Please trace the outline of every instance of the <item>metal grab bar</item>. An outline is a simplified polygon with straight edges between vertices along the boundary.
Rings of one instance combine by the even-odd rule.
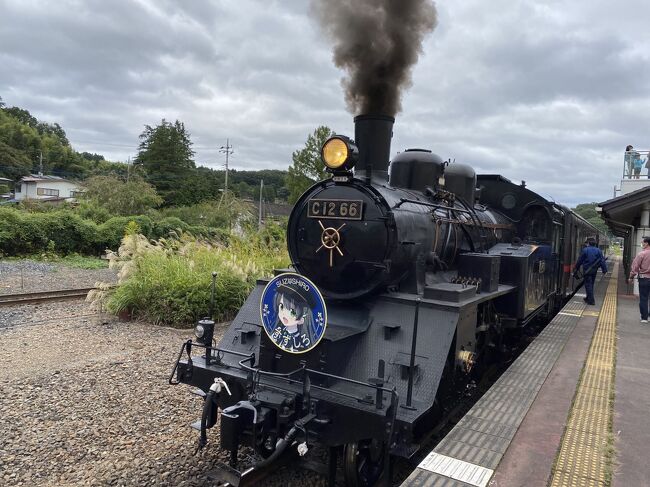
[[[390,394],[392,403],[392,396],[399,397],[395,387],[390,388],[381,386],[323,372],[311,369],[305,367],[285,373],[279,373],[266,371],[244,364],[251,359],[249,357],[238,362],[241,368],[258,376],[263,376],[287,380],[287,384],[302,384],[304,387],[309,375],[312,375],[334,379],[372,389],[372,391],[381,391]],[[363,398],[343,392],[315,385],[310,385],[310,387],[361,402],[370,402]],[[300,372],[304,373],[301,380],[290,378]]]

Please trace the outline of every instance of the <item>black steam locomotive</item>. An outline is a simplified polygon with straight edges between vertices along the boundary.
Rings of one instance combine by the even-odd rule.
[[[332,176],[312,186],[296,203],[288,224],[288,246],[294,272],[309,279],[319,289],[327,306],[327,326],[318,345],[303,353],[292,353],[278,347],[263,327],[260,304],[267,280],[260,280],[217,346],[212,343],[213,322],[203,319],[196,328],[197,342],[184,342],[169,383],[186,383],[200,388],[205,399],[200,423],[200,446],[206,443],[208,430],[219,422],[221,448],[231,452],[230,466],[221,465],[222,478],[236,486],[288,453],[307,455],[314,444],[329,448],[330,483],[334,481],[338,458],[342,457],[345,480],[350,486],[371,485],[389,477],[390,456],[412,457],[444,413],[446,390],[467,382],[497,356],[506,339],[541,315],[552,316],[579,285],[570,272],[587,237],[600,238],[597,229],[567,208],[544,199],[521,184],[515,184],[500,175],[476,175],[470,166],[446,162],[428,150],[411,149],[398,154],[389,165],[390,143],[394,119],[386,116],[359,116],[355,118],[355,139],[336,135],[323,145],[323,159]],[[238,450],[245,445],[255,450],[261,459],[245,472],[238,471]]]

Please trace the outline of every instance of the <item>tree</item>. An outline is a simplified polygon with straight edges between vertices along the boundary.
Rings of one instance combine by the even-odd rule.
[[[602,234],[606,235],[610,235],[611,232],[596,210],[598,203],[594,202],[590,203],[586,203],[577,205],[573,210],[576,213],[598,229]]]
[[[159,206],[162,202],[162,198],[158,196],[155,189],[148,183],[139,177],[131,177],[127,183],[114,176],[96,176],[84,181],[85,192],[82,197],[83,203],[93,205],[104,209],[112,216],[127,216],[143,214],[149,209]]]
[[[173,124],[163,119],[161,124],[155,127],[147,125],[140,137],[139,151],[134,163],[144,168],[146,180],[154,186],[166,205],[173,205],[177,203],[176,199],[181,180],[190,176],[195,166],[193,159],[194,153],[190,136],[186,131],[183,123],[176,120]]]
[[[289,191],[289,195],[288,199],[289,203],[295,203],[305,190],[314,183],[325,178],[327,174],[325,166],[321,159],[320,152],[323,144],[333,133],[327,126],[319,126],[313,133],[309,135],[304,148],[293,153],[292,157],[293,163],[289,169],[286,179],[286,185]]]
[[[11,147],[0,140],[0,177],[5,177],[15,181],[30,173],[32,166],[32,161],[23,152]]]
[[[18,121],[35,129],[39,122],[29,111],[22,109],[18,107],[9,107],[4,109],[5,113],[6,113]]]
[[[80,179],[87,175],[122,173],[126,174],[126,165],[107,162],[101,155],[85,153],[86,155],[76,152],[70,145],[64,130],[58,123],[50,123],[39,121],[27,110],[17,107],[5,107],[0,98],[0,177],[7,177],[13,179],[17,179],[26,174],[39,170],[40,162],[42,156],[44,172],[48,174],[52,173],[69,179]]]
[[[36,129],[40,135],[51,135],[55,137],[59,140],[62,145],[66,146],[70,145],[65,132],[61,126],[57,123],[51,124],[44,122],[38,122],[36,125]]]

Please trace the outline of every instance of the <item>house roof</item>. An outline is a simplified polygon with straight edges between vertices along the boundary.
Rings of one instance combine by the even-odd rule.
[[[11,179],[0,177],[0,182],[14,182]]]
[[[49,181],[67,182],[67,180],[63,178],[57,176],[49,175],[40,175],[30,174],[29,176],[25,176],[20,180],[23,182]]]

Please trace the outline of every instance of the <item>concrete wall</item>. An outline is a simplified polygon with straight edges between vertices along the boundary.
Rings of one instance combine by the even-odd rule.
[[[646,187],[650,185],[650,179],[647,178],[647,175],[643,174],[641,179],[625,179],[621,180],[620,187],[620,194],[617,196],[622,196],[632,192]]]

